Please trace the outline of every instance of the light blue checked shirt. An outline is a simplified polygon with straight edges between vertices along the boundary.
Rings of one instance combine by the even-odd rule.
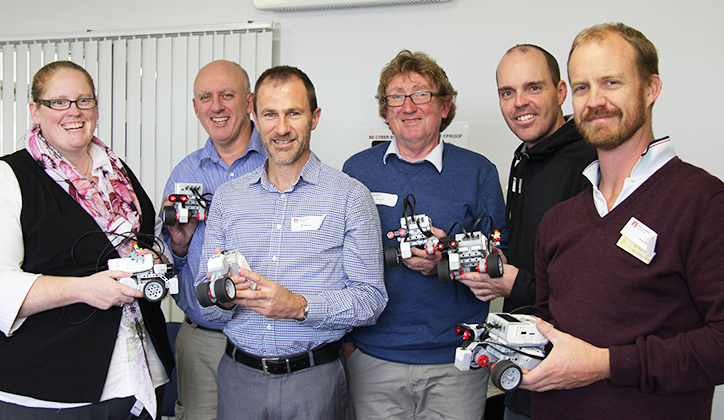
[[[214,194],[217,188],[224,183],[237,178],[263,165],[267,156],[267,151],[262,145],[258,131],[254,127],[246,152],[238,158],[229,166],[220,157],[212,141],[208,139],[204,147],[188,155],[173,170],[164,189],[163,198],[174,191],[175,182],[192,183],[202,183],[204,193]],[[224,324],[208,322],[200,314],[200,307],[197,301],[194,283],[199,268],[201,251],[205,233],[205,222],[200,222],[193,236],[186,257],[180,257],[174,254],[174,268],[178,270],[179,294],[172,295],[178,305],[192,322],[207,328],[222,329]],[[163,232],[165,243],[170,250],[170,238],[167,228],[163,227]]]
[[[253,271],[306,298],[309,307],[308,318],[303,322],[291,319],[274,320],[239,306],[227,311],[217,307],[201,308],[201,314],[208,320],[228,321],[223,331],[237,347],[257,356],[269,357],[289,355],[307,351],[325,343],[337,341],[355,326],[373,325],[386,306],[387,295],[383,280],[382,249],[379,217],[369,190],[358,181],[339,171],[321,163],[312,152],[298,180],[285,191],[280,192],[269,180],[264,166],[236,180],[223,185],[216,192],[208,219],[197,284],[206,280],[207,263],[215,248],[238,250],[244,255]],[[292,218],[323,218],[320,228],[292,231]]]

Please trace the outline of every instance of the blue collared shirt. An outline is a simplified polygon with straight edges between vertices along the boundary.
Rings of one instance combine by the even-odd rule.
[[[218,189],[210,212],[196,285],[206,280],[207,262],[216,247],[226,250],[239,250],[249,263],[251,270],[305,298],[308,303],[308,317],[304,322],[291,319],[273,320],[240,306],[227,311],[217,307],[202,308],[201,313],[206,319],[226,322],[224,332],[235,345],[247,352],[260,356],[280,356],[304,352],[325,343],[337,341],[354,327],[373,324],[386,306],[387,296],[383,278],[381,232],[378,214],[369,190],[358,181],[339,171],[321,163],[312,152],[297,181],[285,191],[279,191],[268,179],[266,165]]]
[[[167,182],[163,193],[163,197],[173,193],[175,182],[198,183],[203,184],[203,193],[215,193],[218,187],[224,183],[237,178],[261,166],[267,158],[267,151],[262,145],[258,131],[254,126],[250,141],[244,154],[238,158],[229,167],[220,157],[212,141],[208,139],[204,147],[190,154],[179,163],[173,170]],[[201,316],[193,282],[197,275],[200,261],[201,251],[205,233],[205,222],[200,222],[191,240],[187,255],[183,257],[174,256],[174,266],[178,271],[179,293],[173,296],[177,304],[185,313],[191,321],[207,328],[221,329],[224,323],[210,323]],[[170,249],[170,238],[167,230],[164,226],[163,233],[166,244]]]
[[[425,158],[409,163],[416,163],[424,161],[428,161],[441,173],[443,169],[443,158],[444,142],[438,139],[438,144]],[[408,161],[400,154],[396,139],[391,141],[383,157],[383,163],[386,164],[387,160],[390,155],[396,155],[400,160]]]
[[[622,190],[611,209],[614,208],[628,197],[652,175],[669,161],[676,156],[675,151],[668,136],[661,139],[656,140],[650,143],[632,170],[631,175],[624,180],[624,184]],[[601,174],[598,159],[592,163],[584,170],[583,175],[587,177],[593,186],[593,193],[594,203],[599,214],[602,217],[609,213],[608,205],[605,198],[598,188]]]

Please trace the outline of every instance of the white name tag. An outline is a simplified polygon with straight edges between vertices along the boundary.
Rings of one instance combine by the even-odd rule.
[[[178,294],[179,292],[178,279],[177,277],[173,277],[169,279],[169,293],[172,294]]]
[[[136,400],[136,401],[131,409],[130,413],[134,416],[138,417],[144,409],[144,405],[140,400]]]
[[[657,238],[657,233],[639,221],[633,216],[620,232],[622,235],[616,245],[625,250],[648,265],[656,254],[655,249]]]
[[[321,227],[322,223],[326,216],[325,214],[321,216],[291,217],[291,230],[292,232],[312,230],[317,230]]]
[[[371,194],[376,205],[382,205],[392,207],[396,205],[398,199],[398,195],[386,193],[376,192],[372,192]]]

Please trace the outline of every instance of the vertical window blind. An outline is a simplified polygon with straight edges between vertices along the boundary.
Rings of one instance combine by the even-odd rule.
[[[225,59],[237,62],[248,72],[252,87],[257,76],[273,64],[273,22],[251,22],[245,24],[114,32],[28,36],[15,39],[0,38],[0,155],[8,154],[23,147],[22,138],[32,123],[28,110],[30,83],[35,72],[45,64],[58,60],[70,60],[84,67],[94,79],[99,101],[99,118],[96,135],[130,166],[158,208],[161,203],[163,188],[172,168],[189,153],[201,147],[207,139],[207,134],[198,122],[192,107],[193,81],[200,68],[213,60]]]

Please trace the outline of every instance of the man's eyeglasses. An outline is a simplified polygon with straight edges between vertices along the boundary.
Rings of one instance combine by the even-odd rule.
[[[74,101],[66,99],[37,100],[39,103],[48,107],[54,110],[65,110],[69,109],[72,104],[75,103],[78,109],[85,110],[94,109],[97,105],[97,100],[94,98],[80,98]]]
[[[409,97],[414,104],[419,105],[425,104],[430,102],[434,96],[440,96],[440,94],[427,91],[423,92],[418,92],[408,95],[397,94],[393,95],[389,95],[385,97],[385,101],[388,106],[393,107],[399,107],[404,105],[405,100]]]

